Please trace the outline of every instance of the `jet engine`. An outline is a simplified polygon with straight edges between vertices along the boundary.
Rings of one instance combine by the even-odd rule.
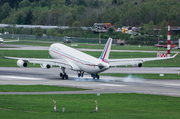
[[[27,67],[27,62],[25,62],[22,60],[18,60],[17,63],[18,66],[21,67]]]
[[[46,68],[48,69],[52,67],[51,65],[47,64],[40,64],[41,68],[47,69]]]
[[[132,64],[133,67],[142,67],[142,63],[138,63],[136,64]]]
[[[98,64],[99,69],[100,69],[104,68],[103,64],[99,63],[101,64]]]

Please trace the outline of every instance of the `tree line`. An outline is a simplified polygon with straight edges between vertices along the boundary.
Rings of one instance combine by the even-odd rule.
[[[61,37],[65,36],[78,37],[86,37],[84,38],[93,37],[98,37],[98,34],[93,34],[89,31],[84,31],[77,27],[82,26],[91,26],[95,23],[109,23],[113,24],[117,27],[128,26],[141,26],[140,32],[142,36],[134,36],[115,32],[111,29],[106,33],[101,33],[101,38],[106,38],[110,37],[115,38],[121,38],[132,42],[133,40],[137,41],[148,41],[153,39],[157,39],[157,34],[162,35],[161,39],[166,39],[167,31],[167,23],[169,19],[171,22],[171,26],[180,26],[180,0],[0,0],[0,23],[11,24],[36,25],[49,25],[66,26],[70,26],[74,29],[63,30],[59,29],[49,29],[45,32],[41,29],[38,28],[33,30],[29,29],[19,29],[9,30],[10,32],[14,30],[14,33],[31,34],[35,35],[40,36],[44,33],[48,36],[54,36]],[[172,38],[175,40],[179,39],[180,35],[175,34]],[[155,32],[152,28],[157,27],[162,30],[159,32]],[[2,33],[5,29],[0,30]],[[147,37],[143,35],[149,35]]]
[[[140,26],[144,24],[148,24],[151,20],[154,25],[160,25],[165,19],[166,23],[170,19],[172,26],[176,26],[180,25],[180,0],[0,0],[0,23],[11,24],[25,24],[48,25],[71,26],[76,22],[78,22],[80,26],[90,26],[94,23],[108,23],[115,24],[119,26],[129,25],[130,26]]]

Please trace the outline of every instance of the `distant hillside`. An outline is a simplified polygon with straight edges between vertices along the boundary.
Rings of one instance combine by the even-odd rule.
[[[149,24],[151,20],[154,25],[160,25],[164,21],[171,20],[171,26],[180,26],[180,0],[0,0],[0,23],[11,24],[25,24],[48,25],[58,25],[63,26],[61,25],[70,26],[90,26],[94,23],[99,23],[103,22],[115,24],[119,26],[129,25],[132,26],[139,26],[143,24]]]

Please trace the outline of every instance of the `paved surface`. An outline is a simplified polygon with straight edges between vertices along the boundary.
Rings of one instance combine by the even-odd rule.
[[[49,46],[38,46],[24,45],[20,45],[8,44],[4,44],[0,46],[0,50],[49,50]],[[6,48],[1,48],[1,46],[4,47]],[[11,48],[8,48],[9,47]]]
[[[0,46],[0,50],[49,50],[49,46],[38,46],[24,45],[16,45],[8,44],[4,44],[1,46],[5,47],[7,48],[2,48]],[[157,51],[149,51],[135,50],[110,50],[113,52],[153,52],[157,53]],[[89,49],[81,48],[77,48],[78,50],[83,51],[103,51],[103,49]],[[177,51],[171,51],[171,53],[177,53]],[[6,47],[11,47],[9,48]]]
[[[69,76],[69,80],[61,80],[59,77],[59,73],[62,71],[58,68],[45,69],[39,68],[18,68],[4,67],[0,67],[0,84],[7,84],[30,85],[35,85],[39,84],[46,85],[51,85],[64,86],[77,87],[91,89],[93,90],[77,91],[64,91],[58,92],[60,91],[52,92],[0,92],[0,94],[79,94],[102,93],[137,93],[152,94],[163,95],[176,96],[180,96],[180,81],[178,80],[150,80],[138,78],[130,77],[130,76],[126,78],[119,77],[101,76],[100,80],[93,80],[90,76],[89,74],[85,74],[83,78],[77,78],[77,73],[73,71],[69,70],[66,70]],[[179,74],[180,72],[180,67],[170,68],[158,68],[154,67],[150,68],[140,67],[142,68],[135,67],[131,68],[127,67],[123,68],[112,68],[104,72],[105,73],[160,73],[164,73]],[[0,50],[48,50],[49,48],[50,47],[42,46],[17,45],[3,44],[4,47],[17,47],[15,48],[0,48]],[[113,50],[111,51],[120,52],[157,52],[155,51],[141,51],[121,50]],[[80,49],[78,50],[85,51],[101,51],[103,50],[97,49]]]
[[[50,92],[0,92],[0,94],[82,94],[103,93],[133,93],[152,94],[163,95],[176,96],[180,97],[180,81],[178,80],[150,80],[138,78],[130,77],[125,78],[119,77],[101,76],[101,80],[93,80],[90,76],[89,74],[85,74],[84,78],[77,78],[77,73],[73,71],[69,70],[66,70],[69,76],[69,80],[61,80],[59,77],[59,72],[62,71],[58,68],[47,69],[37,68],[21,68],[1,67],[0,70],[0,84],[8,84],[29,85],[35,85],[39,84],[46,85],[53,85],[62,86],[77,87],[91,89],[93,90],[77,91],[64,91],[58,92],[60,91]],[[111,68],[108,72],[118,71],[120,72],[125,70],[126,68]],[[170,73],[171,69],[173,71],[179,71],[179,70],[178,66],[177,68],[168,68],[163,71],[169,70]],[[157,72],[160,68],[153,68],[154,69],[149,72],[153,73]],[[129,73],[134,72],[134,68],[128,68],[127,69]],[[142,72],[150,70],[151,68],[143,68]]]

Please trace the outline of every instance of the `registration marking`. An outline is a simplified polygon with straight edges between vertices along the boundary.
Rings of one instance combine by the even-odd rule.
[[[174,86],[180,86],[180,84],[167,84],[165,85]]]
[[[125,86],[127,85],[122,85],[110,84],[101,84],[99,85],[110,86],[118,86],[116,87],[121,86]]]
[[[13,76],[8,76],[4,75],[6,76],[0,76],[0,78],[4,80],[5,79],[10,79],[23,80],[46,80],[42,78],[37,78],[27,77]]]

